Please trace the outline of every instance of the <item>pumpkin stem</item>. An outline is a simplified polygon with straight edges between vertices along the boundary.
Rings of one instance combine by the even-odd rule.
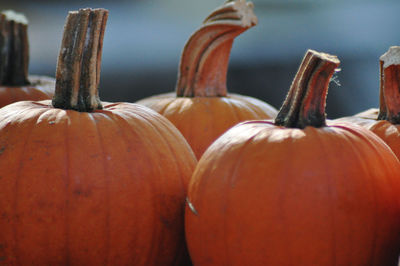
[[[378,118],[378,120],[386,120],[393,124],[400,124],[400,46],[391,46],[387,52],[380,57],[380,108]]]
[[[0,14],[0,85],[17,86],[29,85],[28,76],[29,52],[29,47],[27,31],[28,22],[24,15],[10,11],[5,11]]]
[[[253,12],[253,4],[244,0],[237,0],[233,1],[228,1],[223,5],[211,13],[205,20],[202,25],[196,32],[191,35],[184,48],[181,57],[178,73],[178,79],[176,87],[176,92],[178,97],[214,97],[227,95],[226,80],[229,58],[234,38],[251,27],[257,24],[257,18]]]
[[[334,73],[340,62],[336,56],[318,52],[312,50],[308,50],[293,81],[289,92],[275,120],[276,125],[292,128],[304,128],[308,126],[317,127],[322,127],[326,125],[325,118],[326,120],[325,109],[327,92],[330,81]]]
[[[56,83],[55,94],[52,102],[53,106],[57,108],[77,110],[81,112],[89,112],[98,109],[103,109],[98,94],[98,87],[100,76],[100,68],[103,40],[106,22],[108,17],[108,11],[104,9],[93,9],[87,8],[77,11],[69,12],[64,28],[63,38],[58,59],[56,74]]]

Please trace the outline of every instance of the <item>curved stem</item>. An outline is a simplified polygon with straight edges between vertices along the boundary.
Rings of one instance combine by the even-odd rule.
[[[179,67],[176,91],[178,97],[187,97],[204,96],[208,97],[227,96],[226,78],[230,53],[234,38],[249,28],[257,24],[257,19],[253,12],[253,3],[248,3],[244,0],[237,0],[235,1],[228,1],[222,6],[211,13],[206,19],[201,27],[190,37],[185,46],[182,53]]]
[[[275,120],[275,124],[278,125],[293,128],[304,128],[308,126],[317,127],[321,127],[326,125],[325,120],[325,112],[326,98],[330,80],[334,73],[340,62],[336,56],[317,52],[312,50],[308,50],[295,77],[288,94]]]
[[[16,13],[12,11],[5,11],[0,14],[0,85],[17,86],[29,85],[28,76],[29,52],[29,47],[27,31],[28,22],[24,15]]]
[[[400,46],[394,46],[389,48],[388,52],[381,56],[380,61],[380,108],[378,118],[378,120],[386,120],[393,124],[400,124]]]
[[[64,29],[64,33],[57,65],[55,94],[52,102],[54,107],[65,109],[73,109],[83,112],[87,112],[102,108],[100,100],[98,96],[98,87],[100,76],[100,68],[102,47],[105,27],[108,16],[108,11],[104,9],[80,9],[79,11],[69,12]]]

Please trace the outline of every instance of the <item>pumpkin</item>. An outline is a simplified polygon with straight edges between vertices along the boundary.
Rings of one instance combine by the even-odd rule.
[[[396,265],[400,246],[400,204],[399,200],[400,186],[400,164],[395,156],[382,140],[366,129],[349,123],[325,121],[325,100],[330,80],[340,61],[334,56],[309,50],[304,58],[286,99],[274,122],[264,120],[244,122],[227,131],[210,146],[201,158],[189,183],[187,205],[185,215],[186,236],[190,255],[195,265]]]
[[[228,1],[209,15],[201,26],[188,40],[183,50],[178,71],[178,79],[176,87],[176,93],[168,93],[155,96],[138,101],[137,103],[149,107],[169,119],[180,131],[190,144],[198,159],[212,142],[229,128],[242,121],[254,119],[268,119],[274,117],[277,112],[273,107],[257,99],[237,94],[227,94],[226,77],[230,52],[234,38],[257,23],[257,19],[253,12],[253,5],[242,0]]]
[[[49,99],[53,96],[55,81],[53,78],[42,76],[28,76],[29,50],[29,46],[27,32],[27,19],[21,14],[16,13],[12,11],[5,11],[0,14],[0,108],[14,102],[26,100],[42,100]]]
[[[400,158],[400,46],[392,46],[380,59],[380,105],[379,109],[375,108],[370,109],[352,116],[338,119],[338,121],[346,121],[357,124],[366,128],[377,135],[388,144],[395,154]]]
[[[2,265],[176,265],[185,257],[184,226],[184,209],[187,183],[196,163],[195,156],[179,131],[166,119],[152,110],[139,105],[127,103],[107,103],[99,101],[98,92],[102,41],[108,13],[102,9],[82,9],[68,14],[59,57],[56,75],[56,90],[53,101],[25,101],[12,104],[0,109],[0,260]]]

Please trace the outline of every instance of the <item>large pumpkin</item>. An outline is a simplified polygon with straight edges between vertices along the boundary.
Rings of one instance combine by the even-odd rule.
[[[380,109],[372,108],[366,111],[357,114],[351,117],[340,118],[338,121],[348,121],[362,126],[372,131],[388,144],[395,154],[400,158],[400,46],[392,46],[380,59]]]
[[[53,101],[27,101],[15,103],[0,109],[0,265],[175,265],[181,262],[185,255],[183,216],[187,184],[196,162],[193,152],[178,130],[166,119],[152,110],[139,105],[124,103],[100,103],[97,91],[99,79],[102,39],[108,13],[101,9],[85,9],[69,13],[58,62],[56,92]]]
[[[257,19],[253,12],[253,5],[242,0],[228,1],[222,6],[211,13],[206,19],[203,24],[190,38],[186,44],[182,53],[179,69],[176,93],[171,93],[154,96],[137,102],[154,110],[166,117],[178,128],[189,143],[199,159],[205,150],[214,140],[231,127],[242,121],[254,119],[268,119],[276,116],[276,111],[273,107],[257,99],[251,97],[227,93],[226,82],[226,77],[230,52],[234,38],[257,23]]]
[[[195,265],[380,265],[396,265],[400,249],[400,164],[394,154],[377,136],[365,129],[347,123],[331,122],[325,123],[325,98],[330,79],[339,63],[335,56],[309,51],[305,57],[288,95],[274,123],[267,121],[250,121],[242,123],[229,130],[212,144],[201,158],[190,181],[185,219],[186,234],[190,255]]]
[[[14,102],[26,100],[41,100],[50,99],[53,95],[54,91],[55,79],[42,76],[28,76],[29,50],[29,46],[27,32],[27,20],[23,15],[15,13],[11,11],[5,11],[0,14],[0,108]]]

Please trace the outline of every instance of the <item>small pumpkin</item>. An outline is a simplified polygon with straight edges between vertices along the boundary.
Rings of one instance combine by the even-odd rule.
[[[2,265],[178,265],[185,257],[184,226],[184,206],[187,184],[196,163],[195,156],[179,131],[166,119],[152,110],[139,105],[127,103],[106,103],[99,100],[98,89],[102,43],[108,12],[102,9],[82,9],[68,14],[59,56],[56,77],[56,90],[53,101],[25,101],[12,104],[0,109],[0,256]]]
[[[380,105],[379,109],[375,108],[370,109],[352,116],[338,119],[338,121],[346,121],[357,124],[366,128],[377,135],[388,144],[395,154],[400,158],[400,46],[392,46],[380,59]]]
[[[330,80],[340,61],[333,56],[309,50],[304,58],[286,99],[274,123],[266,120],[244,122],[227,131],[210,146],[200,160],[190,181],[185,215],[186,237],[193,265],[380,265],[396,265],[400,249],[400,178],[400,163],[385,143],[368,130],[350,123],[325,121],[325,100]]]
[[[43,100],[52,98],[54,91],[55,79],[43,76],[28,76],[29,50],[29,46],[27,32],[28,23],[24,15],[9,11],[5,11],[0,14],[0,107],[19,101],[28,100]]]
[[[235,94],[227,94],[226,77],[230,52],[234,38],[257,23],[257,19],[253,12],[253,4],[242,0],[228,1],[222,6],[212,12],[205,20],[202,26],[188,40],[183,50],[180,62],[176,89],[176,93],[168,93],[155,96],[138,101],[137,103],[149,107],[169,119],[180,131],[190,144],[198,159],[210,144],[219,136],[231,127],[242,121],[256,119],[269,119],[276,116],[277,111],[272,106],[252,97]]]

